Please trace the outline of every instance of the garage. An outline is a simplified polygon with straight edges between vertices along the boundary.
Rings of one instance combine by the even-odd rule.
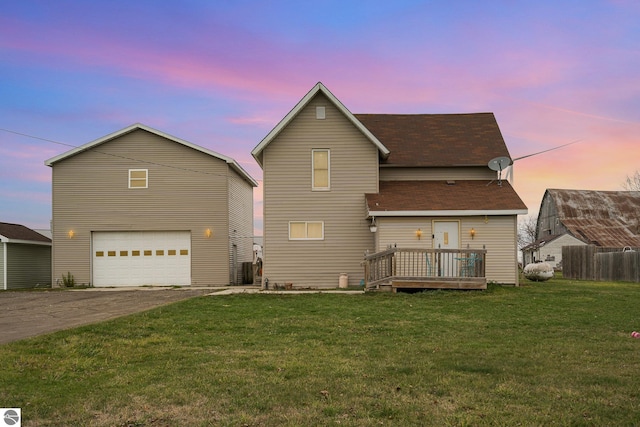
[[[92,232],[92,249],[93,285],[97,287],[114,286],[173,285],[185,286],[191,284],[191,233],[187,231],[127,231],[123,232]]]

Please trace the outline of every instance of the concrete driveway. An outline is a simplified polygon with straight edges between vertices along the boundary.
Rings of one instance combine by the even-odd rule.
[[[101,289],[40,291],[36,292],[0,292],[0,345],[30,337],[106,320],[142,311],[173,302],[211,293],[213,289],[197,288],[105,288]]]

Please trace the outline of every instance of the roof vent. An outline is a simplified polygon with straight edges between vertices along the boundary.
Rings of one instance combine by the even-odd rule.
[[[455,185],[456,181],[454,180],[448,180],[446,181],[447,185]]]
[[[316,106],[316,119],[320,120],[324,120],[326,117],[325,106]]]

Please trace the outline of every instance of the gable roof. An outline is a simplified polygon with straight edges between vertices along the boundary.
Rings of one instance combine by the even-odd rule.
[[[262,166],[262,152],[271,142],[307,105],[319,92],[328,98],[341,113],[376,146],[383,158],[389,156],[389,149],[381,143],[379,139],[352,114],[321,82],[318,82],[271,131],[263,139],[251,152],[256,161]]]
[[[140,123],[137,123],[75,148],[45,161],[45,165],[52,166],[56,163],[83,152],[97,147],[102,144],[137,130],[143,130],[172,141],[226,162],[226,163],[246,181],[254,187],[258,186],[257,182],[233,159],[213,151],[160,131]]]
[[[439,216],[506,215],[527,214],[527,208],[515,191],[505,180],[500,187],[496,182],[487,185],[487,181],[477,180],[467,181],[380,181],[379,193],[365,194],[368,211],[370,216]]]
[[[33,243],[49,245],[51,244],[51,239],[25,226],[18,224],[0,222],[0,242],[7,243]]]
[[[554,201],[558,218],[561,222],[573,236],[583,241],[605,247],[640,247],[640,191],[611,191],[548,189],[547,193]]]
[[[380,166],[407,167],[487,166],[488,162],[497,157],[510,157],[509,153],[493,113],[473,113],[465,114],[354,114],[390,151],[390,155]]]

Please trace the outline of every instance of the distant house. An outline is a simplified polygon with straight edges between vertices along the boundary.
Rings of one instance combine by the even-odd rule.
[[[527,208],[507,181],[498,182],[496,173],[487,166],[489,161],[497,157],[510,157],[493,114],[353,114],[321,83],[317,83],[251,152],[264,171],[264,257],[263,278],[271,283],[289,283],[295,287],[336,287],[339,278],[346,274],[350,285],[358,285],[363,278],[362,255],[384,250],[388,247],[457,249],[464,248],[487,249],[486,278],[491,281],[517,284],[516,217],[527,212]]]
[[[554,189],[547,189],[542,200],[538,218],[536,231],[537,241],[523,249],[523,256],[525,263],[536,261],[549,261],[556,266],[561,262],[562,246],[585,245],[589,244],[601,247],[611,248],[640,247],[640,191],[609,191]]]
[[[51,239],[23,225],[0,222],[0,289],[5,290],[44,287],[51,287]]]
[[[555,269],[562,269],[562,246],[576,246],[585,245],[585,243],[567,233],[564,234],[546,236],[522,248],[523,256],[523,265],[538,262],[545,262]]]
[[[45,161],[52,169],[53,223],[53,275],[57,280],[69,271],[77,282],[98,286],[163,285],[196,286],[241,283],[242,262],[251,262],[253,257],[253,190],[257,182],[233,159],[141,124],[135,124]]]

